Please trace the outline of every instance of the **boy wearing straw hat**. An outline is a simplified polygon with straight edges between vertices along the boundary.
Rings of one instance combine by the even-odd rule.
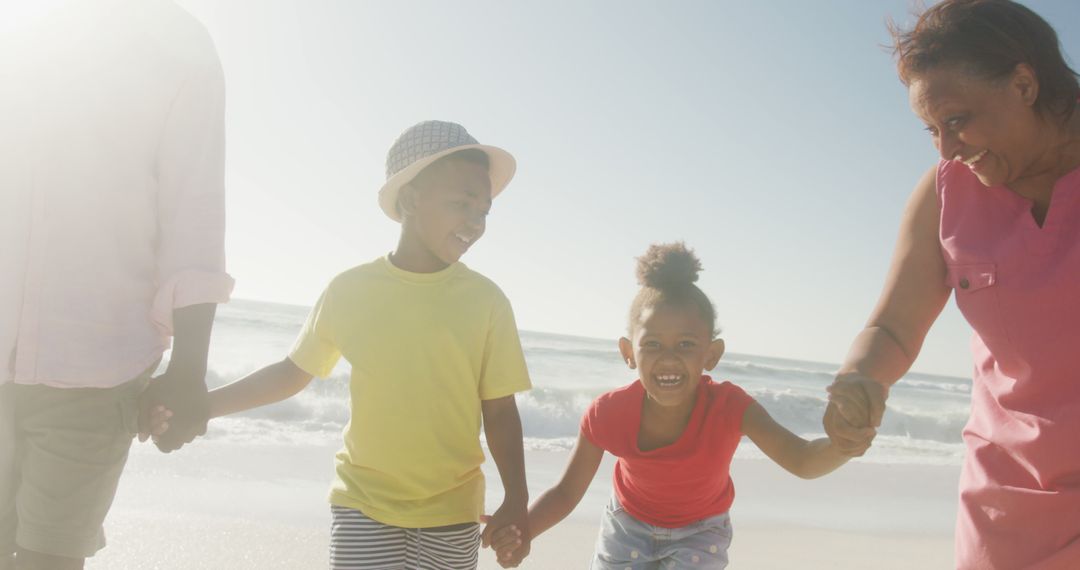
[[[511,306],[497,285],[458,261],[483,233],[492,198],[505,188],[515,171],[515,160],[503,149],[479,144],[458,124],[428,120],[405,131],[389,150],[386,182],[379,194],[379,203],[386,215],[403,224],[397,249],[388,255],[335,276],[319,299],[288,357],[210,393],[211,416],[215,417],[279,401],[298,393],[315,376],[327,378],[342,355],[351,363],[351,419],[344,432],[344,446],[336,458],[336,478],[330,494],[333,518],[330,551],[331,568],[404,568],[475,569],[484,507],[483,453],[479,441],[481,420],[506,493],[503,504],[488,521],[483,538],[502,526],[526,524],[527,495],[520,420],[513,395],[531,387]]]

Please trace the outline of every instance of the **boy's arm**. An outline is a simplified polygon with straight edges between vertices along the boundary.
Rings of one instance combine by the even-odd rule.
[[[862,432],[864,439],[861,448],[843,452],[827,438],[808,441],[791,432],[774,420],[760,404],[753,401],[744,413],[742,425],[743,432],[771,459],[786,470],[799,477],[806,479],[816,478],[831,472],[845,463],[854,455],[861,455],[870,444],[875,434],[874,428],[864,428]]]
[[[289,398],[304,389],[312,381],[313,376],[297,366],[289,357],[262,368],[234,382],[216,389],[210,392],[210,417],[218,417],[277,402]]]
[[[502,505],[490,518],[482,534],[482,544],[486,547],[490,545],[492,533],[499,528],[512,525],[522,530],[524,539],[522,544],[526,555],[529,548],[527,515],[528,493],[525,474],[522,429],[515,398],[511,395],[481,402],[484,428],[489,449],[499,472],[505,493]]]

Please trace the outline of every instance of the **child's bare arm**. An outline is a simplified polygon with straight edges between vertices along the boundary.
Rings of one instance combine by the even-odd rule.
[[[293,363],[291,359],[287,358],[262,368],[234,382],[216,389],[210,392],[210,417],[218,417],[277,402],[288,398],[298,393],[308,385],[313,377]]]
[[[496,550],[498,560],[503,567],[515,567],[522,557],[518,550],[524,535],[531,540],[562,520],[577,506],[595,475],[603,456],[603,450],[592,444],[587,438],[580,434],[563,476],[557,484],[542,494],[528,509],[528,529],[509,527],[496,530],[492,538],[492,547]]]
[[[529,508],[529,522],[532,536],[536,537],[562,520],[578,505],[595,476],[603,457],[604,451],[592,443],[584,435],[580,433],[565,471],[560,480],[556,485],[542,494]]]
[[[827,438],[808,441],[791,432],[774,420],[760,404],[754,402],[746,410],[743,417],[742,430],[768,457],[786,470],[799,477],[806,479],[817,478],[833,471],[845,463],[854,455],[859,454],[869,446],[875,434],[873,428],[865,428],[865,447],[857,453],[843,452]]]
[[[500,529],[513,527],[520,530],[522,538],[518,545],[517,562],[529,553],[530,543],[527,534],[528,523],[527,518],[528,492],[525,473],[522,428],[514,395],[481,402],[485,434],[491,455],[495,462],[504,488],[504,499],[502,504],[488,520],[481,537],[483,547],[491,546],[494,533]]]
[[[491,400],[485,400],[481,403],[485,433],[489,449],[499,471],[507,501],[520,502],[523,507],[527,506],[528,496],[525,473],[522,429],[515,398],[513,395]]]

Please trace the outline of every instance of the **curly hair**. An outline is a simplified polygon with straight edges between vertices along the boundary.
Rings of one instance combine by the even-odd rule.
[[[1039,92],[1033,108],[1041,114],[1068,120],[1075,110],[1080,89],[1075,71],[1071,69],[1062,55],[1057,34],[1045,20],[1028,8],[1010,0],[945,0],[922,12],[912,30],[905,30],[890,21],[889,26],[900,79],[907,86],[918,75],[943,65],[952,65],[987,80],[998,80],[1009,77],[1019,64],[1026,64],[1033,69],[1039,83]]]
[[[715,337],[719,333],[715,325],[716,318],[714,306],[702,290],[695,285],[702,266],[695,254],[682,241],[668,244],[651,244],[645,254],[637,258],[636,275],[641,288],[631,304],[628,332],[633,335],[635,329],[641,321],[642,313],[647,309],[664,304],[682,306],[691,306],[697,309],[702,319],[709,328],[711,335]]]

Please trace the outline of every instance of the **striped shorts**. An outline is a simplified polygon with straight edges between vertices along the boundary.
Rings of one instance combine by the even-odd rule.
[[[401,528],[383,524],[369,518],[358,510],[332,505],[332,522],[330,546],[330,570],[476,570],[480,543],[480,525],[475,523],[429,528]]]

